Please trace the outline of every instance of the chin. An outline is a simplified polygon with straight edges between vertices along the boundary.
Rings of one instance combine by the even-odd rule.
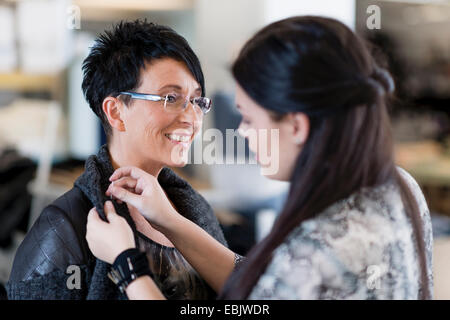
[[[174,167],[183,167],[187,165],[188,163],[187,159],[185,160],[186,159],[181,159],[178,161],[171,161],[169,165],[169,166]]]
[[[265,177],[271,180],[284,181],[286,180],[284,179],[283,178],[283,177],[278,174],[271,174],[265,173],[263,169],[261,168],[260,170],[260,174]]]
[[[183,167],[187,165],[188,161],[189,149],[185,150],[183,150],[177,149],[179,150],[174,149],[171,153],[169,159],[169,161],[167,161],[168,165],[172,167]]]
[[[267,166],[260,166],[260,174],[265,177],[272,180],[283,181],[290,181],[290,177],[280,168],[274,168]]]

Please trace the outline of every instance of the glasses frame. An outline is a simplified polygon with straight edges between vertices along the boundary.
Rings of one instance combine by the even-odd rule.
[[[119,95],[128,95],[132,98],[135,99],[151,101],[157,102],[160,101],[164,101],[164,107],[165,111],[167,109],[166,105],[169,94],[165,96],[159,96],[161,95],[143,93],[131,92],[120,92]],[[202,97],[200,98],[209,100],[208,101],[208,106],[209,106],[207,110],[200,108],[200,111],[201,109],[203,115],[207,114],[211,109],[211,106],[212,102],[210,98]],[[192,98],[194,99],[186,100],[185,102],[182,111],[186,110],[187,106],[187,101],[189,101],[194,107],[194,100],[199,98]]]

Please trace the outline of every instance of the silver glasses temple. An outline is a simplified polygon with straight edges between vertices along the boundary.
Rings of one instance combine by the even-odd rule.
[[[130,92],[120,92],[120,94],[132,96],[130,97],[137,99],[142,99],[152,101],[160,101],[165,99],[165,97],[162,97],[158,95],[149,94],[145,94]]]

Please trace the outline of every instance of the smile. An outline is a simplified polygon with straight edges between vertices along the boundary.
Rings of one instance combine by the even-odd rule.
[[[184,144],[190,142],[191,138],[191,135],[185,135],[169,134],[165,134],[166,137],[170,140],[175,143],[182,143]]]

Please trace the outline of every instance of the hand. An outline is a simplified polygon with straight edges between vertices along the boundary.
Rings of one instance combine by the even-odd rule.
[[[116,170],[110,178],[111,184],[106,192],[106,196],[112,196],[117,199],[135,207],[155,228],[164,227],[172,217],[178,214],[171,204],[157,180],[157,178],[136,167],[123,167]]]
[[[118,255],[127,249],[135,248],[135,242],[132,230],[125,219],[117,214],[111,202],[107,201],[105,204],[104,209],[105,214],[109,222],[103,221],[99,216],[95,207],[90,210],[88,218],[86,238],[89,247],[93,254],[99,259],[111,264],[113,264]]]

